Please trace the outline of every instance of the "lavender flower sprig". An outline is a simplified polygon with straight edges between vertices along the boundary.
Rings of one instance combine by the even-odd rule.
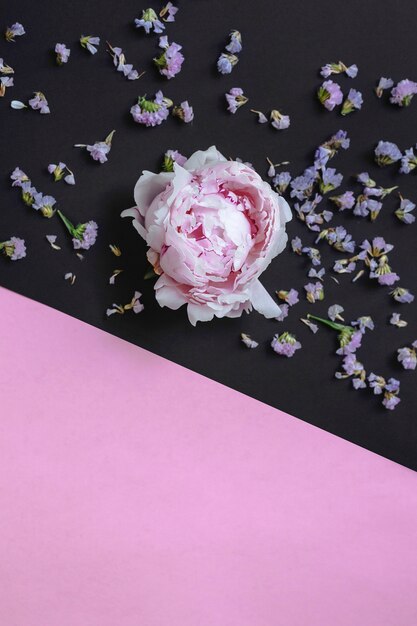
[[[98,227],[96,223],[91,220],[86,223],[81,223],[75,226],[72,223],[59,209],[57,212],[71,236],[74,249],[81,249],[88,250],[95,244],[97,236]]]
[[[165,97],[161,91],[157,91],[153,100],[149,100],[146,96],[140,96],[136,105],[132,106],[130,112],[135,122],[149,127],[153,127],[159,125],[169,117],[169,109],[173,104],[172,100]]]
[[[100,141],[95,143],[91,145],[85,144],[74,144],[74,147],[81,148],[85,148],[90,154],[93,160],[97,161],[102,164],[108,160],[108,155],[111,149],[113,137],[116,131],[114,130],[109,133],[109,134],[104,141]]]
[[[157,13],[151,8],[142,10],[142,18],[136,18],[134,21],[136,28],[143,28],[147,35],[152,31],[157,34],[162,33],[165,29],[164,23],[159,20]],[[171,16],[175,15],[176,10],[173,14],[171,9]],[[167,19],[166,21],[175,21]]]
[[[11,42],[15,42],[15,38],[18,37],[22,36],[26,34],[26,32],[23,25],[17,22],[16,23],[12,25],[13,26],[7,28],[4,34],[6,41]]]
[[[26,255],[26,250],[25,241],[22,239],[14,236],[6,241],[0,242],[0,251],[8,258],[13,261],[23,259]]]

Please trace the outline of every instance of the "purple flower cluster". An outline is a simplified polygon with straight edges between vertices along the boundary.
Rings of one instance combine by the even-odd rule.
[[[176,43],[169,43],[167,36],[164,36],[159,38],[159,47],[165,51],[158,57],[154,58],[154,62],[158,69],[161,75],[163,75],[170,79],[176,76],[180,72],[184,60],[184,56],[180,51],[183,47]]]
[[[417,351],[416,353],[417,345],[417,340],[411,344],[411,348],[407,347],[402,347],[397,350],[397,359],[401,364],[404,369],[409,370],[415,370],[417,366]]]
[[[116,68],[118,72],[120,72],[129,80],[136,80],[141,77],[138,72],[134,69],[132,64],[127,64],[125,55],[120,47],[114,47],[107,43],[108,48],[111,55],[113,59],[113,63]]]
[[[46,218],[50,218],[54,215],[55,211],[54,207],[56,203],[56,201],[54,197],[50,195],[44,195],[33,186],[28,176],[17,166],[11,174],[12,186],[15,187],[19,187],[21,190],[22,199],[25,204],[38,211]]]
[[[363,97],[361,92],[354,89],[350,89],[348,94],[342,105],[341,114],[344,116],[356,110],[360,110],[362,106],[363,102]]]
[[[228,111],[233,114],[242,106],[248,102],[248,98],[244,94],[242,88],[236,87],[231,89],[228,93],[224,94],[228,105],[227,108]]]
[[[48,172],[54,176],[54,181],[57,182],[63,179],[67,184],[71,185],[75,185],[75,178],[73,173],[64,162],[60,162],[57,164],[49,164],[47,168]]]
[[[341,104],[343,99],[343,94],[341,89],[339,85],[333,81],[329,80],[323,83],[318,90],[317,95],[320,102],[327,110],[331,111],[337,106]]]
[[[180,105],[173,106],[172,115],[178,118],[185,123],[189,123],[193,121],[194,117],[194,113],[193,108],[187,101],[183,101]]]
[[[237,55],[241,52],[242,48],[242,40],[240,32],[234,29],[230,34],[230,39],[228,44],[225,48],[225,52],[221,53],[217,61],[217,69],[219,73],[224,74],[230,74],[234,66],[238,63],[239,59]]]
[[[169,107],[172,106],[172,101],[164,97],[162,91],[157,91],[153,100],[148,100],[145,95],[138,98],[138,103],[131,108],[130,112],[135,122],[149,127],[153,127],[159,125],[169,117]]]
[[[378,144],[374,151],[376,163],[381,167],[394,163],[402,159],[402,154],[397,145],[391,142],[384,141],[380,140]]]
[[[293,335],[288,332],[285,332],[280,335],[276,334],[271,342],[271,346],[276,354],[289,358],[293,357],[296,351],[302,347],[300,342],[297,341],[295,335]]]
[[[62,43],[57,43],[55,46],[56,60],[58,65],[62,65],[67,63],[69,59],[70,55],[70,49],[66,47],[66,45]]]
[[[165,27],[164,23],[159,19],[157,13],[151,8],[142,10],[142,18],[136,18],[134,21],[136,28],[143,28],[148,35],[152,31],[158,35],[164,31]],[[176,21],[173,19],[177,9],[171,5],[171,7],[167,9],[167,13],[168,17],[165,21]]]
[[[395,104],[401,107],[409,106],[413,97],[417,92],[417,83],[408,79],[404,79],[399,82],[391,91],[390,103]]]
[[[9,240],[0,243],[0,251],[8,258],[13,261],[23,259],[26,255],[26,248],[24,239],[12,236]]]
[[[92,159],[101,163],[105,163],[108,159],[108,155],[111,149],[113,137],[116,130],[113,130],[106,138],[104,141],[95,142],[95,143],[91,145],[87,144],[75,144],[74,147],[85,148],[92,158]]]
[[[345,73],[348,77],[353,78],[357,77],[358,72],[358,68],[356,64],[350,66],[346,66],[341,60],[337,63],[329,63],[321,67],[320,73],[323,78],[329,78],[330,75]]]

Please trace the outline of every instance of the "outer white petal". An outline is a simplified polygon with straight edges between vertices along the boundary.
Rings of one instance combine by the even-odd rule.
[[[198,151],[194,152],[188,160],[184,163],[183,167],[188,170],[191,171],[201,168],[211,163],[215,163],[221,161],[223,162],[228,160],[217,150],[216,146],[212,146],[204,151]]]
[[[262,314],[268,319],[278,317],[281,312],[280,308],[262,285],[259,280],[255,280],[250,287],[251,302],[255,310]]]
[[[189,303],[187,307],[187,312],[190,323],[195,326],[198,321],[210,321],[214,318],[215,311],[207,305],[198,305]]]
[[[187,302],[183,294],[178,288],[173,281],[171,281],[163,275],[155,282],[155,297],[161,307],[167,307],[175,311]]]
[[[121,212],[121,217],[129,217],[133,218],[132,220],[132,224],[142,238],[146,240],[147,234],[146,230],[143,224],[143,218],[140,213],[137,207],[132,207]]]
[[[280,214],[281,218],[284,223],[291,221],[292,217],[292,212],[290,207],[286,200],[281,196],[277,194],[276,194],[278,197],[278,201],[280,209]],[[275,193],[277,192],[272,192]]]
[[[145,216],[147,209],[155,197],[165,189],[167,185],[173,178],[174,174],[170,172],[163,172],[156,174],[149,171],[144,171],[134,187],[134,198],[137,206],[142,215]]]

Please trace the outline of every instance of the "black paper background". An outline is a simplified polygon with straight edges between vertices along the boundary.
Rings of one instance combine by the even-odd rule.
[[[266,175],[266,155],[276,162],[289,159],[291,172],[296,175],[311,162],[314,148],[340,128],[348,130],[352,146],[331,163],[346,176],[342,189],[358,189],[350,176],[365,169],[386,187],[398,183],[404,196],[417,201],[416,177],[396,175],[397,167],[381,171],[372,161],[373,148],[379,139],[392,140],[405,149],[417,141],[417,100],[404,111],[377,99],[372,90],[380,76],[417,79],[414,50],[417,4],[411,0],[320,0],[314,1],[180,0],[176,23],[167,25],[168,38],[183,45],[186,58],[181,75],[168,82],[151,66],[159,38],[136,31],[132,22],[147,5],[129,0],[121,2],[43,0],[41,4],[21,0],[2,8],[1,28],[20,20],[28,33],[13,44],[0,41],[0,56],[15,69],[15,85],[0,102],[1,129],[0,224],[1,240],[15,234],[27,239],[28,259],[14,263],[0,259],[0,284],[65,312],[416,470],[417,464],[416,372],[404,372],[396,361],[396,349],[417,338],[416,305],[395,305],[388,293],[365,278],[352,285],[349,276],[341,276],[339,286],[327,276],[325,301],[311,306],[303,297],[284,323],[269,321],[254,313],[237,320],[223,319],[191,328],[184,309],[175,312],[159,308],[154,300],[152,281],[142,280],[146,270],[145,247],[128,220],[119,219],[120,211],[132,205],[132,189],[142,169],[158,169],[165,149],[175,148],[186,154],[215,144],[225,155],[251,161],[262,175]],[[378,327],[366,336],[359,356],[369,371],[401,378],[401,403],[395,412],[386,411],[369,390],[354,392],[349,381],[333,380],[341,359],[335,355],[336,336],[323,327],[315,337],[298,319],[308,312],[326,316],[328,305],[343,304],[347,321],[369,313]],[[396,246],[390,257],[403,286],[416,290],[416,225],[405,226],[392,216],[398,201],[394,196],[385,200],[383,210],[375,224],[346,214],[336,215],[332,223],[345,225],[358,242],[380,234]],[[58,218],[45,219],[22,204],[17,189],[11,189],[8,177],[16,164],[26,171],[38,189],[55,195],[61,208],[74,221],[97,220],[100,229],[98,243],[79,262]],[[321,64],[339,59],[360,66],[358,79],[339,78],[343,91],[355,86],[364,93],[365,103],[362,111],[345,118],[324,110],[315,99]],[[187,98],[195,109],[195,123],[186,126],[173,119],[152,130],[135,125],[128,111],[138,96],[161,89],[176,102]],[[307,262],[288,251],[274,261],[261,280],[272,294],[276,289],[302,288],[307,281]],[[214,65],[231,28],[241,29],[244,45],[239,64],[230,76],[219,76]],[[115,71],[103,44],[105,40],[124,49],[129,62],[147,74],[138,81],[128,82]],[[294,331],[304,347],[293,359],[278,358],[268,347],[273,334],[285,330]],[[108,164],[98,165],[84,152],[72,147],[74,143],[92,143],[103,138],[113,129],[117,129]],[[249,107],[266,111],[276,107],[291,115],[291,128],[283,133],[258,124]],[[46,93],[52,112],[49,116],[9,108],[10,99],[27,100],[35,89]],[[128,302],[136,289],[143,291],[144,313],[105,317],[108,305]],[[76,187],[53,182],[45,170],[48,162],[66,161],[76,174]],[[251,101],[234,116],[225,112],[224,93],[233,86],[242,86]],[[102,37],[99,53],[93,57],[79,47],[78,38],[83,33]],[[56,42],[65,42],[71,49],[70,63],[63,67],[56,66],[52,50]],[[307,245],[315,239],[295,218],[289,226],[290,239],[298,233]],[[246,350],[239,342],[240,331],[248,332],[261,343],[257,350]],[[407,329],[397,329],[386,322],[393,311],[399,311],[409,322]],[[326,269],[340,255],[321,245]],[[52,251],[44,235],[57,234],[63,251]],[[110,242],[120,244],[123,254],[119,260],[108,249]],[[125,268],[112,287],[107,282],[114,268]],[[74,287],[63,280],[66,271],[78,275]],[[138,407],[140,403],[140,370],[138,374]],[[12,355],[2,355],[3,367]]]

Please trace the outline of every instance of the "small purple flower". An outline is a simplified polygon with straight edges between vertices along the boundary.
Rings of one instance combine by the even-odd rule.
[[[382,394],[386,384],[386,382],[384,378],[375,374],[372,371],[368,377],[368,379],[369,387],[372,389],[374,394],[378,395]]]
[[[98,37],[93,36],[89,35],[87,36],[81,35],[80,40],[80,44],[83,48],[87,50],[93,55],[97,53],[97,47],[100,43],[100,38]]]
[[[319,184],[320,193],[324,194],[334,190],[335,189],[340,186],[343,180],[343,175],[339,173],[338,174],[334,168],[322,168],[320,173]]]
[[[8,258],[13,261],[23,259],[26,255],[26,248],[24,239],[12,236],[9,240],[0,243],[0,250]]]
[[[344,321],[343,317],[341,315],[344,311],[343,307],[337,304],[330,306],[328,310],[328,318],[334,322],[337,320]]]
[[[245,333],[241,333],[241,340],[242,342],[247,348],[252,349],[256,348],[260,344],[251,338],[251,336]]]
[[[336,372],[334,376],[338,379],[344,379],[350,377],[354,377],[352,380],[352,384],[355,389],[366,388],[366,373],[363,364],[356,359],[356,355],[354,353],[350,353],[345,355],[342,362],[342,366],[343,372]]]
[[[173,107],[172,115],[178,118],[185,123],[189,123],[193,121],[194,117],[194,113],[193,108],[187,101],[183,101],[181,104]]]
[[[72,236],[72,240],[74,249],[80,249],[87,250],[95,244],[97,236],[98,227],[95,221],[91,221],[74,226],[59,209],[57,212],[71,236]]]
[[[234,87],[227,93],[225,95],[226,100],[228,104],[227,110],[233,114],[242,106],[248,102],[248,98],[244,94],[242,88]]]
[[[390,89],[393,85],[393,80],[390,78],[381,77],[377,86],[375,89],[375,92],[378,98],[381,98],[383,94],[384,90]]]
[[[28,176],[18,167],[16,167],[13,171],[10,177],[13,182],[12,181],[12,186],[16,186],[21,187],[23,183],[28,182],[30,182]]]
[[[408,289],[400,287],[396,287],[390,294],[394,299],[395,300],[400,303],[412,303],[414,300],[414,296]]]
[[[120,47],[112,47],[107,41],[108,50],[111,55],[113,59],[113,63],[116,68],[118,72],[120,72],[129,80],[136,80],[140,78],[144,73],[140,74],[133,67],[133,65],[126,62],[126,58],[123,51]]]
[[[22,24],[21,24],[17,22],[16,23],[12,25],[13,26],[7,28],[4,34],[6,41],[10,42],[14,42],[15,41],[15,37],[19,37],[24,35],[27,33],[26,32]]]
[[[354,354],[361,346],[363,334],[360,330],[352,332],[352,327],[344,327],[350,330],[344,331],[342,330],[339,336],[340,346],[335,354],[342,355]]]
[[[9,76],[1,76],[0,79],[0,97],[4,96],[6,92],[6,88],[10,88],[14,85],[14,81],[13,77]]]
[[[290,117],[287,115],[281,113],[277,110],[272,110],[270,114],[270,121],[272,127],[278,130],[284,130],[289,128],[290,124]]]
[[[319,280],[315,283],[309,283],[304,286],[306,292],[306,296],[307,300],[311,303],[315,303],[316,301],[320,301],[324,299],[324,289],[322,284]]]
[[[276,334],[271,342],[271,346],[276,353],[283,356],[289,358],[293,356],[297,350],[301,348],[301,343],[297,341],[295,335],[285,332],[280,335]]]
[[[327,110],[332,111],[336,106],[341,104],[343,99],[343,94],[339,85],[331,80],[328,80],[323,83],[318,90],[317,95],[320,102]]]
[[[288,291],[282,290],[276,292],[278,298],[282,300],[288,304],[288,305],[292,306],[299,302],[299,296],[298,291],[292,288]]]
[[[382,208],[382,203],[369,197],[369,196],[362,194],[357,197],[355,206],[353,212],[354,215],[361,217],[365,217],[369,215],[373,222],[378,216]]]
[[[346,73],[347,76],[351,78],[355,78],[358,72],[358,68],[356,64],[354,64],[348,67],[341,61],[337,63],[329,63],[321,67],[320,73],[323,78],[327,78],[331,75],[336,74]]]
[[[317,172],[314,167],[306,169],[302,175],[297,177],[292,180],[290,184],[291,190],[290,196],[298,199],[299,200],[303,200],[310,197],[313,191],[314,185],[317,179]]]
[[[45,96],[42,92],[35,92],[33,97],[28,102],[29,106],[34,110],[39,110],[41,114],[49,114],[50,110],[48,104],[48,102]]]
[[[176,43],[169,43],[166,35],[159,38],[159,47],[165,51],[158,57],[154,58],[154,62],[158,69],[161,75],[163,75],[170,79],[176,76],[180,72],[184,60],[184,56],[180,51],[183,47]]]
[[[186,161],[187,161],[187,157],[183,156],[182,154],[175,150],[167,150],[164,157],[162,168],[163,171],[170,172],[174,171],[174,163],[176,163],[180,166],[183,166]]]
[[[278,308],[280,308],[280,312],[279,316],[276,317],[275,320],[281,322],[285,320],[289,313],[289,308],[290,308],[288,304],[283,304]]]
[[[391,91],[390,103],[396,104],[400,107],[409,106],[413,97],[417,92],[417,83],[408,79],[404,79],[399,82]]]
[[[223,52],[219,57],[217,64],[217,68],[219,73],[223,74],[230,74],[233,68],[239,61],[238,57],[234,54],[227,53]]]
[[[375,160],[378,165],[382,167],[393,163],[398,161],[402,159],[402,154],[397,145],[391,142],[384,141],[380,140],[375,150]]]
[[[66,166],[66,164],[62,162],[57,163],[59,164],[49,164],[47,168],[48,172],[54,176],[54,181],[57,182],[63,178],[65,174]]]
[[[114,129],[106,138],[104,141],[100,141],[95,143],[91,145],[85,144],[75,144],[74,147],[86,148],[86,149],[90,154],[93,160],[97,161],[102,164],[108,160],[107,156],[111,149],[112,141],[115,131]]]
[[[153,127],[159,125],[169,117],[169,107],[172,106],[172,101],[164,97],[162,91],[157,91],[153,100],[148,100],[145,95],[138,98],[138,103],[131,108],[130,112],[135,122],[142,124],[148,127]]]
[[[280,173],[274,177],[272,183],[281,194],[285,193],[291,181],[291,175],[289,172],[285,171]]]
[[[394,378],[390,378],[385,386],[384,397],[382,403],[385,407],[385,408],[389,410],[393,410],[399,403],[400,399],[398,395],[400,388],[400,382]]]
[[[43,216],[47,218],[51,218],[55,213],[54,205],[57,203],[54,197],[49,195],[44,195],[40,192],[34,194],[34,199],[31,205],[33,209],[38,210],[42,213]]]
[[[238,30],[233,30],[230,34],[230,41],[226,48],[227,51],[232,54],[238,54],[241,52],[242,48],[242,39],[241,34]]]
[[[417,340],[411,344],[411,348],[407,347],[399,348],[397,351],[397,359],[405,370],[415,370],[417,365],[417,355],[416,351],[417,345]]]
[[[417,157],[414,152],[414,148],[408,148],[405,152],[401,159],[400,173],[404,174],[408,174],[412,171],[417,167]]]
[[[314,278],[322,281],[324,276],[326,272],[325,268],[320,268],[322,269],[317,270],[313,267],[311,267],[308,272],[308,274],[307,274],[309,278]]]
[[[178,11],[178,7],[174,6],[170,0],[161,10],[159,14],[159,17],[165,22],[175,22],[175,16]]]
[[[254,113],[258,116],[258,123],[259,123],[263,124],[268,122],[268,120],[264,113],[263,112],[251,109],[251,112]]]
[[[360,110],[362,106],[363,102],[363,97],[361,92],[351,88],[342,106],[341,113],[344,116],[356,110]]]
[[[330,228],[322,230],[317,238],[316,242],[325,239],[329,245],[330,245],[340,252],[346,252],[353,253],[357,244],[353,241],[352,236],[347,232],[345,228],[341,226],[338,226],[334,228]]]
[[[55,46],[56,60],[58,65],[62,65],[67,63],[69,59],[70,55],[70,49],[66,47],[66,45],[61,43],[57,43]]]
[[[400,206],[395,212],[395,214],[398,219],[406,224],[410,224],[414,222],[416,218],[415,217],[412,212],[413,212],[416,206],[414,203],[409,200],[404,198],[400,194]]]
[[[407,326],[408,322],[404,320],[401,319],[401,315],[398,313],[392,313],[392,314],[389,320],[389,323],[399,328],[403,328]]]
[[[358,328],[363,334],[368,330],[374,330],[375,326],[372,317],[368,316],[362,316],[358,318],[358,319],[351,322],[351,326],[354,327],[358,327]]]
[[[347,191],[342,194],[337,196],[333,196],[329,198],[338,208],[341,211],[352,208],[355,203],[355,199],[353,191]]]
[[[166,26],[158,18],[157,13],[151,8],[143,10],[141,19],[136,18],[134,21],[136,28],[143,28],[148,35],[153,29],[154,34],[159,34],[163,32]],[[176,11],[175,10],[173,14],[171,10],[171,16],[175,15]],[[168,21],[175,21],[170,19],[165,20]]]

